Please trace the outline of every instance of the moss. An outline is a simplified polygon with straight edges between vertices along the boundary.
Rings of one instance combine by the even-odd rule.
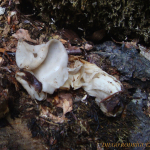
[[[84,29],[88,29],[92,28],[96,29],[100,28],[104,28],[108,31],[113,31],[115,27],[116,28],[127,30],[137,34],[138,35],[143,37],[145,41],[148,41],[150,37],[150,22],[149,20],[150,8],[148,4],[150,0],[144,0],[146,1],[140,0],[131,0],[133,1],[127,0],[51,0],[47,1],[37,0],[30,0],[39,11],[39,16],[41,16],[45,22],[55,23],[60,27],[70,27],[78,29],[77,28],[79,27]]]

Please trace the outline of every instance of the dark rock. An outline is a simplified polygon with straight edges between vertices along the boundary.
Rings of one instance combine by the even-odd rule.
[[[146,99],[147,102],[147,95],[146,93],[141,91],[141,89],[137,89],[133,96],[134,99],[128,104],[127,111],[133,115],[135,116],[136,120],[137,121],[133,121],[133,126],[132,126],[130,131],[129,142],[132,143],[139,143],[139,144],[143,143],[144,145],[145,146],[137,147],[139,146],[131,148],[134,150],[142,150],[146,147],[146,143],[149,143],[150,139],[150,121],[149,117],[144,114],[143,108],[144,104],[143,104]]]
[[[99,52],[94,52],[102,56],[108,57],[110,61],[112,66],[115,67],[121,72],[122,76],[120,79],[123,81],[123,80],[127,80],[130,78],[136,78],[140,79],[144,81],[145,80],[150,80],[150,70],[149,65],[150,67],[150,61],[145,58],[139,54],[137,50],[135,48],[129,49],[128,49],[123,46],[118,46],[114,43],[110,41],[108,41],[104,43],[99,45],[95,46],[95,49]]]

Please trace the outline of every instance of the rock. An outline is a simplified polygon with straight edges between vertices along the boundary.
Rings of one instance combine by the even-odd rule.
[[[128,49],[123,46],[118,46],[114,43],[110,41],[108,41],[104,43],[99,45],[95,46],[95,49],[99,52],[94,52],[102,56],[108,57],[111,63],[111,65],[115,67],[120,71],[122,75],[121,80],[127,80],[131,78],[137,78],[143,80],[141,81],[150,80],[150,70],[149,65],[150,67],[150,61],[149,61],[138,53],[138,51],[134,48]]]
[[[142,92],[141,89],[137,89],[133,96],[133,99],[129,104],[127,108],[127,111],[131,113],[131,114],[135,116],[135,120],[137,121],[133,121],[133,125],[130,130],[129,142],[132,143],[144,143],[145,145],[144,145],[141,147],[134,147],[131,149],[136,150],[140,150],[144,149],[145,146],[146,148],[146,142],[147,143],[148,143],[150,139],[149,136],[150,126],[150,122],[149,117],[145,115],[143,110],[144,102],[147,101],[147,97],[146,93]]]

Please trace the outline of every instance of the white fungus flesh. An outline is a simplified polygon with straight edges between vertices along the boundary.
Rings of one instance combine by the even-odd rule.
[[[62,43],[57,40],[51,40],[47,43],[49,51],[43,63],[38,67],[32,71],[38,80],[42,83],[43,87],[43,91],[48,93],[51,94],[53,93],[55,89],[57,89],[65,83],[65,82],[68,78],[68,72],[67,68],[68,60],[68,55],[65,48],[64,47]]]
[[[68,68],[69,74],[68,80],[66,82],[62,87],[63,88],[70,88],[70,86],[75,89],[77,89],[81,87],[83,87],[86,92],[91,96],[96,97],[96,102],[98,105],[101,101],[109,96],[122,90],[122,85],[118,80],[101,69],[97,66],[81,59],[82,60],[75,60],[72,64],[70,68]]]
[[[47,55],[48,51],[48,46],[50,45],[46,44],[36,45],[37,46],[31,45],[27,43],[21,39],[19,39],[17,47],[16,56],[16,62],[19,68],[23,68],[27,70],[32,70],[38,67],[45,59]]]
[[[18,44],[16,54],[16,62],[19,68],[22,68],[28,71],[34,75],[38,81],[42,83],[42,92],[45,92],[51,94],[57,89],[65,83],[65,82],[68,78],[67,63],[68,65],[68,55],[66,50],[61,42],[53,39],[51,40],[45,44],[39,45],[34,46],[26,43],[27,42],[22,41],[18,41]],[[23,86],[26,89],[33,99],[41,100],[42,99],[36,96],[36,92],[34,93],[30,86],[26,80],[27,79],[22,79],[22,75],[20,71],[19,74],[16,74],[16,78]],[[36,53],[36,57],[34,56]],[[44,96],[43,99],[45,98]]]
[[[40,101],[46,99],[47,95],[47,94],[43,92],[38,90],[38,88],[42,88],[40,87],[36,88],[35,86],[40,86],[37,84],[41,83],[39,81],[35,82],[34,83],[34,79],[33,81],[31,76],[31,78],[28,78],[25,72],[17,72],[15,76],[18,82],[22,84],[22,85],[26,90],[31,97],[32,99],[36,99]],[[32,80],[31,82],[28,80]],[[34,75],[33,78],[35,78]],[[39,85],[42,86],[42,85],[43,84]]]

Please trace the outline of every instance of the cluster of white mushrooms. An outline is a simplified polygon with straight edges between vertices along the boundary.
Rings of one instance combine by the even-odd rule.
[[[27,43],[20,39],[18,43],[16,54],[16,62],[18,67],[23,70],[16,73],[16,77],[17,81],[21,83],[22,85],[27,91],[33,99],[42,100],[46,99],[47,93],[52,94],[56,89],[63,88],[68,88],[72,87],[73,89],[77,89],[81,87],[91,96],[96,97],[96,103],[101,107],[101,101],[106,98],[122,90],[122,84],[117,79],[105,72],[97,66],[86,61],[73,56],[69,60],[68,64],[68,55],[66,49],[60,41],[53,39],[45,44],[37,45],[34,46]]]

